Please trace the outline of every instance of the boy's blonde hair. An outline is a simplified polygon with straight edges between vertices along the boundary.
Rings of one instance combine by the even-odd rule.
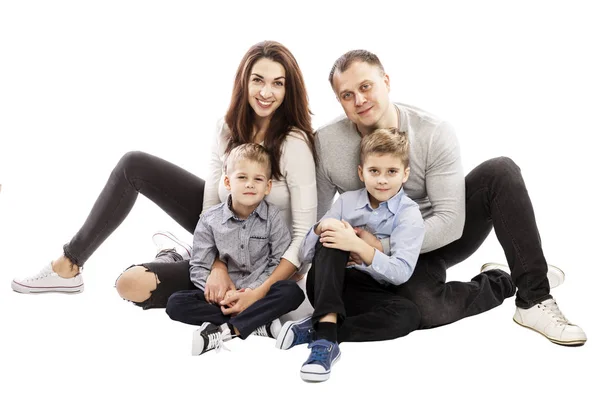
[[[272,174],[271,165],[271,157],[267,150],[261,145],[254,143],[245,143],[231,150],[228,155],[224,164],[224,170],[225,174],[233,170],[239,161],[246,160],[255,162],[264,166],[267,172],[267,179],[270,179]]]
[[[409,145],[408,136],[406,132],[401,131],[396,128],[381,128],[376,130],[372,133],[363,137],[360,146],[360,157],[361,165],[363,164],[367,156],[373,154],[391,154],[400,158],[405,168],[409,166]]]

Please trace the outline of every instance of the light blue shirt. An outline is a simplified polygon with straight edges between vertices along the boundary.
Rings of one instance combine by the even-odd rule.
[[[390,244],[390,252],[389,256],[375,249],[375,254],[371,265],[362,264],[348,267],[367,273],[380,283],[398,285],[405,283],[411,276],[414,270],[424,238],[425,229],[423,219],[418,205],[406,195],[402,189],[388,201],[380,203],[379,208],[373,209],[370,205],[367,189],[346,192],[340,195],[332,207],[319,222],[328,218],[344,220],[354,227],[359,227],[373,233],[379,240],[389,238]],[[317,242],[319,237],[314,231],[314,226],[306,235],[301,247],[300,259],[303,264],[312,262]]]

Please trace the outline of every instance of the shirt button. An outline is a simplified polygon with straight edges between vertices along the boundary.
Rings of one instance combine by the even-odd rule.
[[[244,229],[246,229],[246,226],[244,225],[241,227]]]
[[[244,247],[244,245],[242,243],[240,247],[243,249]]]

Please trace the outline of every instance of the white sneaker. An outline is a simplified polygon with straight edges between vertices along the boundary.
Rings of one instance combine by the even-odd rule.
[[[565,282],[565,273],[559,268],[553,265],[548,264],[548,271],[547,276],[551,290]],[[503,264],[493,263],[485,263],[481,268],[480,272],[485,272],[494,269],[499,269],[509,274],[510,276],[510,270],[508,266]]]
[[[152,235],[153,242],[156,247],[156,255],[166,250],[173,250],[177,253],[182,256],[183,260],[187,260],[191,258],[192,248],[186,243],[180,240],[175,236],[171,233],[166,231],[159,231]]]
[[[49,263],[37,274],[20,279],[14,279],[11,284],[12,289],[17,292],[27,294],[45,293],[54,292],[75,294],[80,293],[84,290],[84,286],[81,273],[72,278],[63,278],[53,271],[51,263]]]
[[[569,322],[559,309],[555,299],[548,299],[528,309],[524,309],[517,307],[513,320],[520,325],[531,329],[543,335],[552,342],[558,344],[568,346],[580,346],[586,343],[587,337],[583,330],[578,326]]]
[[[282,327],[282,325],[279,319],[276,319],[271,322],[262,326],[258,327],[252,334],[254,335],[273,338],[277,338]]]

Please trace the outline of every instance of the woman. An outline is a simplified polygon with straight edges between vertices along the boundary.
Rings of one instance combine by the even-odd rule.
[[[265,199],[281,208],[292,235],[292,242],[279,265],[299,267],[297,252],[305,233],[316,221],[317,202],[315,176],[316,153],[305,84],[296,60],[286,47],[276,42],[265,41],[251,47],[241,61],[237,71],[230,105],[224,120],[218,124],[217,138],[210,164],[210,174],[206,182],[171,163],[142,152],[128,152],[118,163],[81,229],[63,248],[64,254],[31,277],[13,280],[12,289],[21,293],[68,292],[77,293],[83,291],[83,281],[80,272],[85,262],[126,217],[141,193],[158,205],[185,229],[192,234],[202,210],[226,199],[221,177],[223,161],[227,153],[237,145],[251,142],[263,144],[271,154],[274,180],[272,193]],[[146,308],[165,307],[168,297],[176,291],[194,288],[189,279],[188,260],[173,263],[152,262],[130,267],[117,280],[116,286],[121,297]],[[218,289],[228,285],[225,266],[216,260],[209,281],[214,291],[208,291],[209,301],[215,302],[222,298]]]

